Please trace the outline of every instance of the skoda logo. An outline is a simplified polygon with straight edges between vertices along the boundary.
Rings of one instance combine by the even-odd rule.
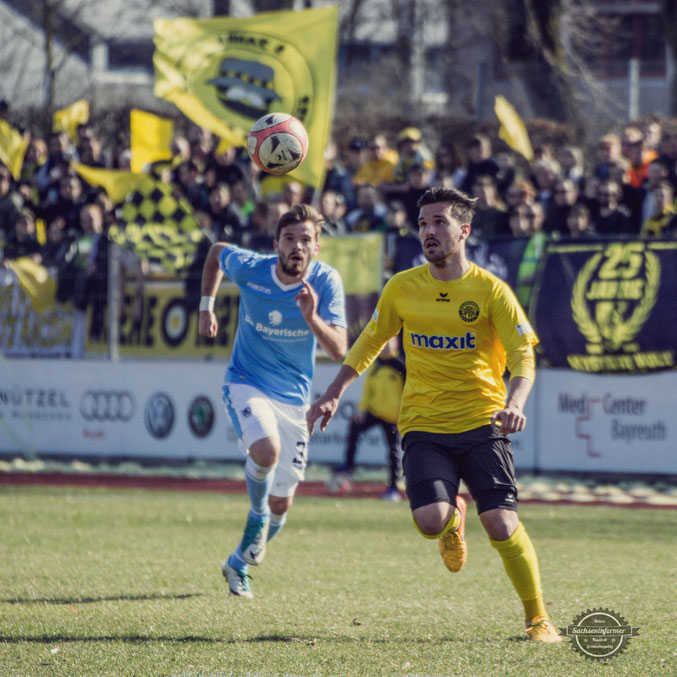
[[[188,412],[188,421],[190,428],[194,435],[200,438],[205,437],[211,432],[214,422],[214,409],[211,402],[206,396],[200,395],[195,398],[190,404]]]
[[[130,392],[124,391],[88,390],[83,395],[80,402],[80,413],[86,421],[112,422],[119,421],[125,422],[131,420],[134,413],[134,399]]]
[[[174,406],[169,396],[164,393],[156,393],[149,398],[146,404],[144,414],[144,422],[149,433],[154,437],[160,439],[167,437],[173,428],[174,420]]]

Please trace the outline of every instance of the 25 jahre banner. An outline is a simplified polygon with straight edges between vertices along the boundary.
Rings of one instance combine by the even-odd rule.
[[[628,240],[596,241],[552,244],[541,263],[530,311],[531,319],[541,339],[539,349],[542,365],[599,373],[637,373],[675,368],[677,342],[677,240]]]

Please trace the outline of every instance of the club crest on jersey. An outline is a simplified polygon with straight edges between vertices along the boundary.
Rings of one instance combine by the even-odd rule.
[[[281,324],[282,320],[282,314],[277,310],[273,310],[268,313],[268,319],[269,323],[273,326],[277,326]]]
[[[429,335],[414,333],[410,333],[412,347],[446,350],[472,350],[476,348],[476,332],[466,332],[464,336],[455,336]]]
[[[478,304],[472,301],[465,301],[460,305],[459,310],[459,315],[461,319],[465,322],[473,322],[478,319],[480,312]]]

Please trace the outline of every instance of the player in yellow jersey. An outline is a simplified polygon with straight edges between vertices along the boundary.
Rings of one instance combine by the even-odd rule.
[[[467,551],[464,534],[466,505],[457,492],[462,479],[475,501],[480,520],[524,606],[528,636],[535,641],[556,642],[562,639],[549,617],[543,601],[537,555],[516,511],[517,494],[509,433],[522,431],[527,421],[523,411],[535,374],[534,346],[538,341],[511,289],[501,280],[467,260],[465,249],[475,201],[457,190],[436,187],[428,190],[419,200],[419,236],[427,264],[394,275],[385,286],[371,320],[350,351],[334,381],[308,411],[307,420],[311,435],[318,418],[323,431],[335,413],[343,392],[374,360],[386,342],[402,329],[407,371],[398,424],[403,440],[403,468],[414,524],[424,537],[438,540],[442,559],[453,573],[464,567]],[[510,375],[508,393],[502,379],[507,364]]]

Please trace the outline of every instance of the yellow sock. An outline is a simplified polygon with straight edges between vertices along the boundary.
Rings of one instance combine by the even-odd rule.
[[[527,622],[537,616],[548,617],[542,595],[538,559],[532,543],[521,521],[517,528],[507,540],[501,541],[490,540],[491,545],[498,551],[501,557],[506,571],[517,593],[523,604]]]
[[[449,520],[440,533],[431,535],[423,532],[418,525],[412,515],[412,519],[415,527],[424,538],[431,539],[440,539],[446,532],[455,530],[460,526],[461,518],[460,512],[457,507]]]

